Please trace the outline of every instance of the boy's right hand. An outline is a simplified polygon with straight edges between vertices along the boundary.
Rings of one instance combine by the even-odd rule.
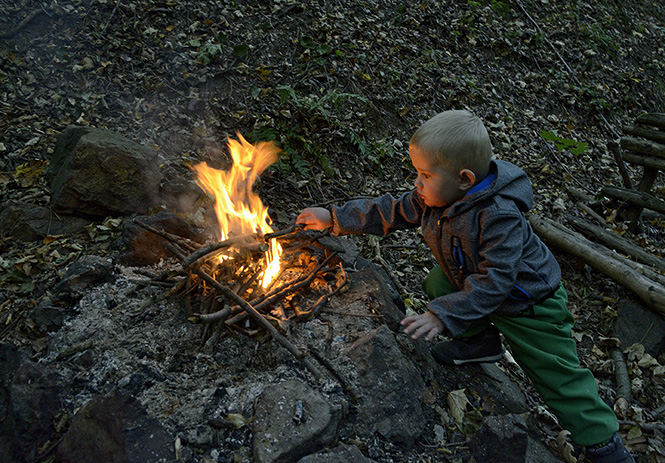
[[[296,220],[296,224],[303,225],[305,230],[323,230],[332,226],[332,216],[329,210],[319,207],[305,208],[299,215]]]

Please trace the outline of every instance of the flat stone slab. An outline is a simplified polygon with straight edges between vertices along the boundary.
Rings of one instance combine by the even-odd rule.
[[[334,441],[339,423],[339,415],[320,393],[299,380],[289,380],[266,389],[260,397],[256,406],[253,424],[253,448],[254,458],[257,463],[284,463],[296,461],[304,456],[322,449]]]

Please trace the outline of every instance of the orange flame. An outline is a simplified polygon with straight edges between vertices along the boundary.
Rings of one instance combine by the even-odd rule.
[[[192,167],[197,172],[197,183],[202,189],[213,197],[222,241],[233,235],[257,233],[266,234],[273,231],[269,224],[268,208],[263,206],[261,199],[252,189],[257,178],[270,165],[278,159],[279,149],[271,142],[260,142],[254,145],[250,144],[238,133],[239,142],[230,138],[227,144],[233,163],[229,171],[223,171],[209,167],[204,161]],[[266,256],[267,266],[263,276],[262,285],[266,288],[279,271],[279,259],[283,249],[273,238]]]

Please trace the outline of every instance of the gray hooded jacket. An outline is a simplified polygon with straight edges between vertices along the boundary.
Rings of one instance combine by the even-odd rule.
[[[384,235],[394,230],[421,227],[423,237],[446,275],[459,291],[431,300],[427,308],[438,316],[452,336],[457,336],[467,329],[472,322],[494,312],[504,315],[516,315],[549,297],[560,286],[561,270],[552,253],[533,231],[523,215],[533,204],[533,194],[531,184],[524,172],[510,162],[492,161],[489,176],[456,203],[444,208],[433,208],[426,206],[415,190],[404,194],[398,199],[388,194],[372,200],[355,200],[331,209],[333,220],[332,235],[368,233]]]

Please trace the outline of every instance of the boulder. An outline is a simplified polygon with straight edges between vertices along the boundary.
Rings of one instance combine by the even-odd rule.
[[[164,246],[166,239],[161,236],[138,225],[137,220],[156,229],[187,239],[202,243],[205,237],[197,230],[192,227],[183,219],[172,213],[161,212],[152,216],[138,216],[124,221],[122,235],[118,244],[122,248],[117,263],[130,266],[146,266],[156,264],[162,259],[173,256]]]
[[[634,301],[628,299],[624,299],[619,302],[618,309],[618,316],[615,323],[613,335],[619,339],[623,348],[627,348],[636,343],[644,345],[646,352],[656,358],[665,352],[665,320],[662,316]]]
[[[174,448],[175,439],[170,436],[156,419],[149,417],[141,404],[130,395],[114,391],[108,395],[97,397],[82,407],[73,418],[71,425],[57,449],[54,461],[58,463],[91,463],[108,462],[141,463],[149,462],[153,463],[170,462],[175,461]]]
[[[545,445],[531,436],[528,431],[527,421],[523,415],[510,414],[498,416],[488,416],[484,417],[480,428],[471,440],[469,447],[477,462],[526,463],[536,462],[541,463],[555,463],[563,461],[552,454]]]
[[[155,150],[138,144],[116,133],[107,130],[87,127],[70,126],[63,131],[58,138],[46,176],[52,191],[51,205],[58,211],[69,214],[100,218],[111,216],[130,215],[134,213],[144,214],[161,204],[159,192],[162,179],[159,157]]]
[[[57,372],[31,361],[27,355],[11,344],[0,344],[0,461],[21,463],[37,461],[40,452],[55,435],[54,423],[63,406],[61,398],[65,390],[65,381]]]
[[[524,463],[527,451],[528,439],[526,419],[519,415],[505,415],[503,416],[490,416],[483,418],[481,426],[470,443],[470,448],[476,460],[483,462]]]
[[[68,267],[62,280],[53,288],[54,302],[74,302],[79,299],[84,292],[94,286],[116,280],[113,274],[114,265],[108,260],[98,256],[90,255],[82,257]]]
[[[23,242],[42,240],[45,236],[63,235],[72,235],[81,231],[90,222],[85,219],[54,214],[49,208],[42,206],[21,201],[9,201],[2,204],[0,214],[0,235],[10,237]]]
[[[393,442],[401,444],[412,445],[421,434],[427,422],[422,407],[422,399],[425,389],[425,384],[420,373],[411,360],[402,353],[393,332],[383,325],[359,339],[348,349],[347,354],[357,369],[358,382],[362,398],[358,406],[358,422],[357,431],[369,437],[376,433]]]
[[[298,380],[289,380],[266,389],[260,397],[256,405],[253,423],[253,448],[254,460],[258,463],[284,463],[297,461],[304,456],[322,449],[334,441],[339,423],[340,413],[329,404],[322,394]]]

